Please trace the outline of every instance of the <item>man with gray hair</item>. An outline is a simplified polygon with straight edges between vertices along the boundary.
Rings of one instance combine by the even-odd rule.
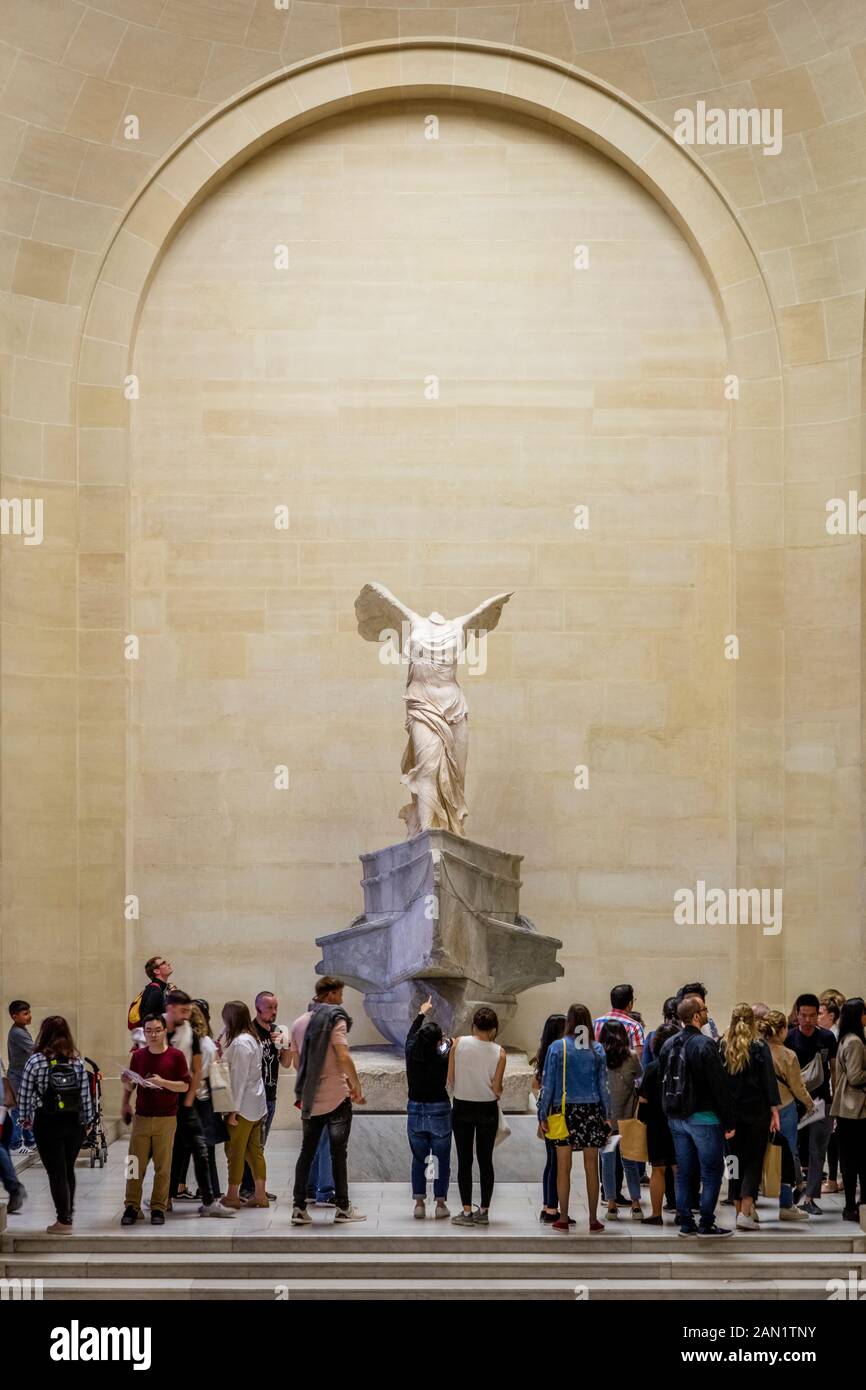
[[[262,1046],[262,1071],[267,1109],[262,1124],[262,1147],[266,1142],[275,1112],[280,1065],[289,1068],[291,1056],[288,1034],[277,1024],[278,998],[268,990],[256,994],[253,1027]],[[254,1182],[250,1168],[246,1163],[239,1191],[241,1200],[254,1200]],[[269,1201],[276,1200],[275,1194],[267,1193]]]

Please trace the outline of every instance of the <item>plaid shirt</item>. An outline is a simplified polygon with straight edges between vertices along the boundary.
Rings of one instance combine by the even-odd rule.
[[[593,1028],[596,1041],[600,1040],[600,1035],[603,1025],[609,1021],[619,1022],[624,1026],[628,1035],[630,1049],[639,1051],[643,1048],[644,1038],[644,1031],[642,1025],[624,1012],[613,1008],[607,1013],[594,1020]]]
[[[22,1077],[17,1102],[20,1122],[32,1121],[47,1089],[50,1067],[48,1058],[43,1053],[34,1053],[27,1062]],[[94,1117],[94,1108],[88,1075],[81,1059],[76,1057],[71,1060],[78,1075],[81,1100],[79,1119],[83,1125],[88,1126]]]

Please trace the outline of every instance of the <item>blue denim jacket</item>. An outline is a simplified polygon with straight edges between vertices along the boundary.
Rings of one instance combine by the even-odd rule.
[[[560,1109],[562,1103],[563,1047],[567,1040],[568,1046],[566,1056],[566,1104],[601,1103],[606,1118],[611,1112],[605,1053],[600,1043],[593,1041],[586,1047],[578,1047],[573,1038],[553,1041],[548,1049],[545,1059],[538,1109],[539,1120],[546,1118],[552,1110]]]

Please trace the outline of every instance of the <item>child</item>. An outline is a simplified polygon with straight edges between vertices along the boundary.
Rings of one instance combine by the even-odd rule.
[[[32,1021],[31,1005],[21,999],[10,1002],[9,1011],[12,1023],[8,1036],[8,1079],[16,1101],[20,1088],[23,1071],[34,1049],[34,1041],[28,1029]],[[10,1144],[11,1150],[22,1152],[35,1150],[35,1139],[31,1130],[22,1133],[18,1120],[18,1108],[15,1104],[10,1110],[13,1128]]]

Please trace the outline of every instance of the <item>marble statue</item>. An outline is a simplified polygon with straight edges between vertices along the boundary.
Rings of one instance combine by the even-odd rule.
[[[466,702],[457,678],[457,666],[466,649],[467,637],[477,638],[497,627],[503,608],[513,594],[504,592],[488,600],[467,615],[450,620],[435,611],[426,618],[411,610],[379,583],[366,584],[355,602],[359,633],[365,640],[379,642],[392,633],[403,634],[400,649],[408,658],[408,672],[405,696],[408,740],[401,764],[402,780],[411,793],[411,802],[398,813],[406,823],[408,839],[428,830],[445,830],[463,837],[467,809],[464,796],[468,735]]]

